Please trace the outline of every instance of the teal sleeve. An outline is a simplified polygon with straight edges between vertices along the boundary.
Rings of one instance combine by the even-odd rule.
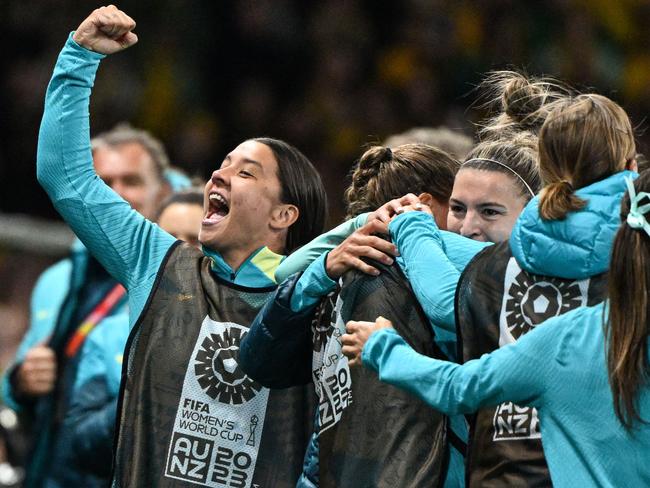
[[[462,272],[470,261],[482,250],[494,243],[477,241],[452,232],[440,230],[439,233],[445,253],[450,261],[458,271]]]
[[[524,336],[517,342],[501,348],[462,365],[434,359],[418,354],[392,329],[381,330],[372,334],[362,351],[362,363],[378,373],[380,380],[406,390],[420,398],[432,407],[450,415],[458,413],[471,413],[486,405],[495,405],[508,400],[519,404],[540,407],[546,390],[554,374],[557,343],[557,328],[551,323],[538,327]]]
[[[290,305],[293,312],[302,312],[315,305],[326,295],[336,288],[336,283],[326,274],[325,263],[328,254],[323,254],[310,264],[297,282],[291,297]]]
[[[364,213],[343,223],[331,230],[314,239],[294,252],[283,261],[276,271],[275,276],[276,282],[280,283],[293,274],[304,270],[321,255],[333,249],[340,244],[351,234],[356,230],[366,224],[368,213]]]
[[[456,287],[461,273],[454,267],[442,249],[442,243],[437,226],[430,215],[420,212],[408,212],[394,218],[389,225],[389,229],[393,242],[398,248],[400,255],[397,260],[408,279],[420,304],[431,323],[448,331],[455,332],[454,301]]]
[[[38,140],[37,165],[37,176],[58,211],[89,250],[113,276],[127,288],[132,322],[139,316],[153,284],[156,273],[166,253],[175,239],[132,209],[130,205],[104,184],[94,172],[89,135],[89,100],[99,62],[104,56],[85,49],[74,42],[71,34],[57,61],[46,95],[44,112]]]

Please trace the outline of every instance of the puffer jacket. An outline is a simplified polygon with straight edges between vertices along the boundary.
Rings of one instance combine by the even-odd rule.
[[[532,199],[519,217],[511,233],[510,244],[513,255],[522,269],[535,274],[571,279],[584,279],[605,272],[609,268],[611,249],[614,237],[620,225],[620,203],[626,188],[625,177],[637,178],[639,174],[629,171],[623,171],[575,191],[576,195],[587,201],[586,207],[577,212],[570,212],[565,219],[550,221],[541,219],[539,215],[539,196]]]

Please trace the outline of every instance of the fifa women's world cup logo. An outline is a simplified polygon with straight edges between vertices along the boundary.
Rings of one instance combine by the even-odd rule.
[[[199,384],[206,394],[219,402],[238,405],[250,400],[261,390],[262,386],[248,377],[239,366],[239,346],[243,337],[241,329],[234,327],[223,332],[223,334],[217,333],[208,334],[203,341],[195,359],[195,373]]]
[[[507,298],[505,307],[507,326],[512,337],[516,340],[542,322],[552,317],[565,313],[582,305],[584,299],[579,282],[548,277],[540,277],[521,271],[507,290]]]

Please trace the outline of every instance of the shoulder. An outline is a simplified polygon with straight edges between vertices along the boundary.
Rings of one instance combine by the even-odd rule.
[[[55,283],[68,282],[72,268],[72,263],[71,259],[67,258],[57,262],[46,269],[39,277],[36,284],[36,287],[46,286]]]
[[[69,289],[72,269],[72,263],[70,259],[64,259],[47,268],[39,277],[32,292],[31,299],[31,318],[32,324],[45,321],[48,322],[54,319]]]

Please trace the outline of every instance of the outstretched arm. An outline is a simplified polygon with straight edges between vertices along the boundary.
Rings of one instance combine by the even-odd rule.
[[[281,264],[276,271],[275,276],[276,282],[281,283],[293,274],[304,271],[310,264],[323,254],[332,250],[340,244],[356,230],[360,228],[366,224],[368,214],[360,214],[360,215],[341,224],[327,232],[317,237],[287,257]]]
[[[360,363],[377,372],[381,380],[413,393],[432,407],[448,414],[471,413],[486,405],[495,405],[508,400],[522,404],[539,407],[546,389],[551,382],[558,344],[556,319],[554,324],[548,323],[523,336],[519,341],[461,365],[431,358],[418,354],[398,335],[387,320],[380,318],[375,322],[349,322],[347,326],[348,334],[343,336],[344,352],[351,360],[352,365]]]
[[[94,171],[89,137],[89,99],[96,71],[103,57],[127,48],[137,42],[137,37],[132,31],[136,22],[113,6],[96,9],[68,40],[57,61],[53,76],[48,87],[38,143],[37,174],[40,182],[52,200],[55,207],[90,251],[115,278],[129,290],[132,319],[139,314],[149,293],[156,273],[166,252],[175,239],[139,214],[100,180]]]
[[[314,239],[293,253],[280,265],[275,274],[276,282],[280,283],[293,274],[303,271],[315,260],[323,254],[330,251],[340,244],[354,232],[366,225],[376,220],[380,224],[386,226],[395,215],[406,205],[419,205],[419,200],[414,194],[408,194],[403,197],[388,202],[374,212],[360,214]],[[440,237],[449,260],[457,270],[462,271],[469,261],[487,244],[471,240],[447,231],[440,231]]]
[[[262,308],[252,323],[248,333],[244,336],[240,345],[239,361],[246,374],[256,381],[269,388],[285,388],[309,383],[311,379],[311,362],[312,358],[311,335],[311,324],[316,312],[317,301],[309,301],[309,304],[297,311],[293,310],[290,304],[299,276],[297,273],[280,284],[274,295]]]

